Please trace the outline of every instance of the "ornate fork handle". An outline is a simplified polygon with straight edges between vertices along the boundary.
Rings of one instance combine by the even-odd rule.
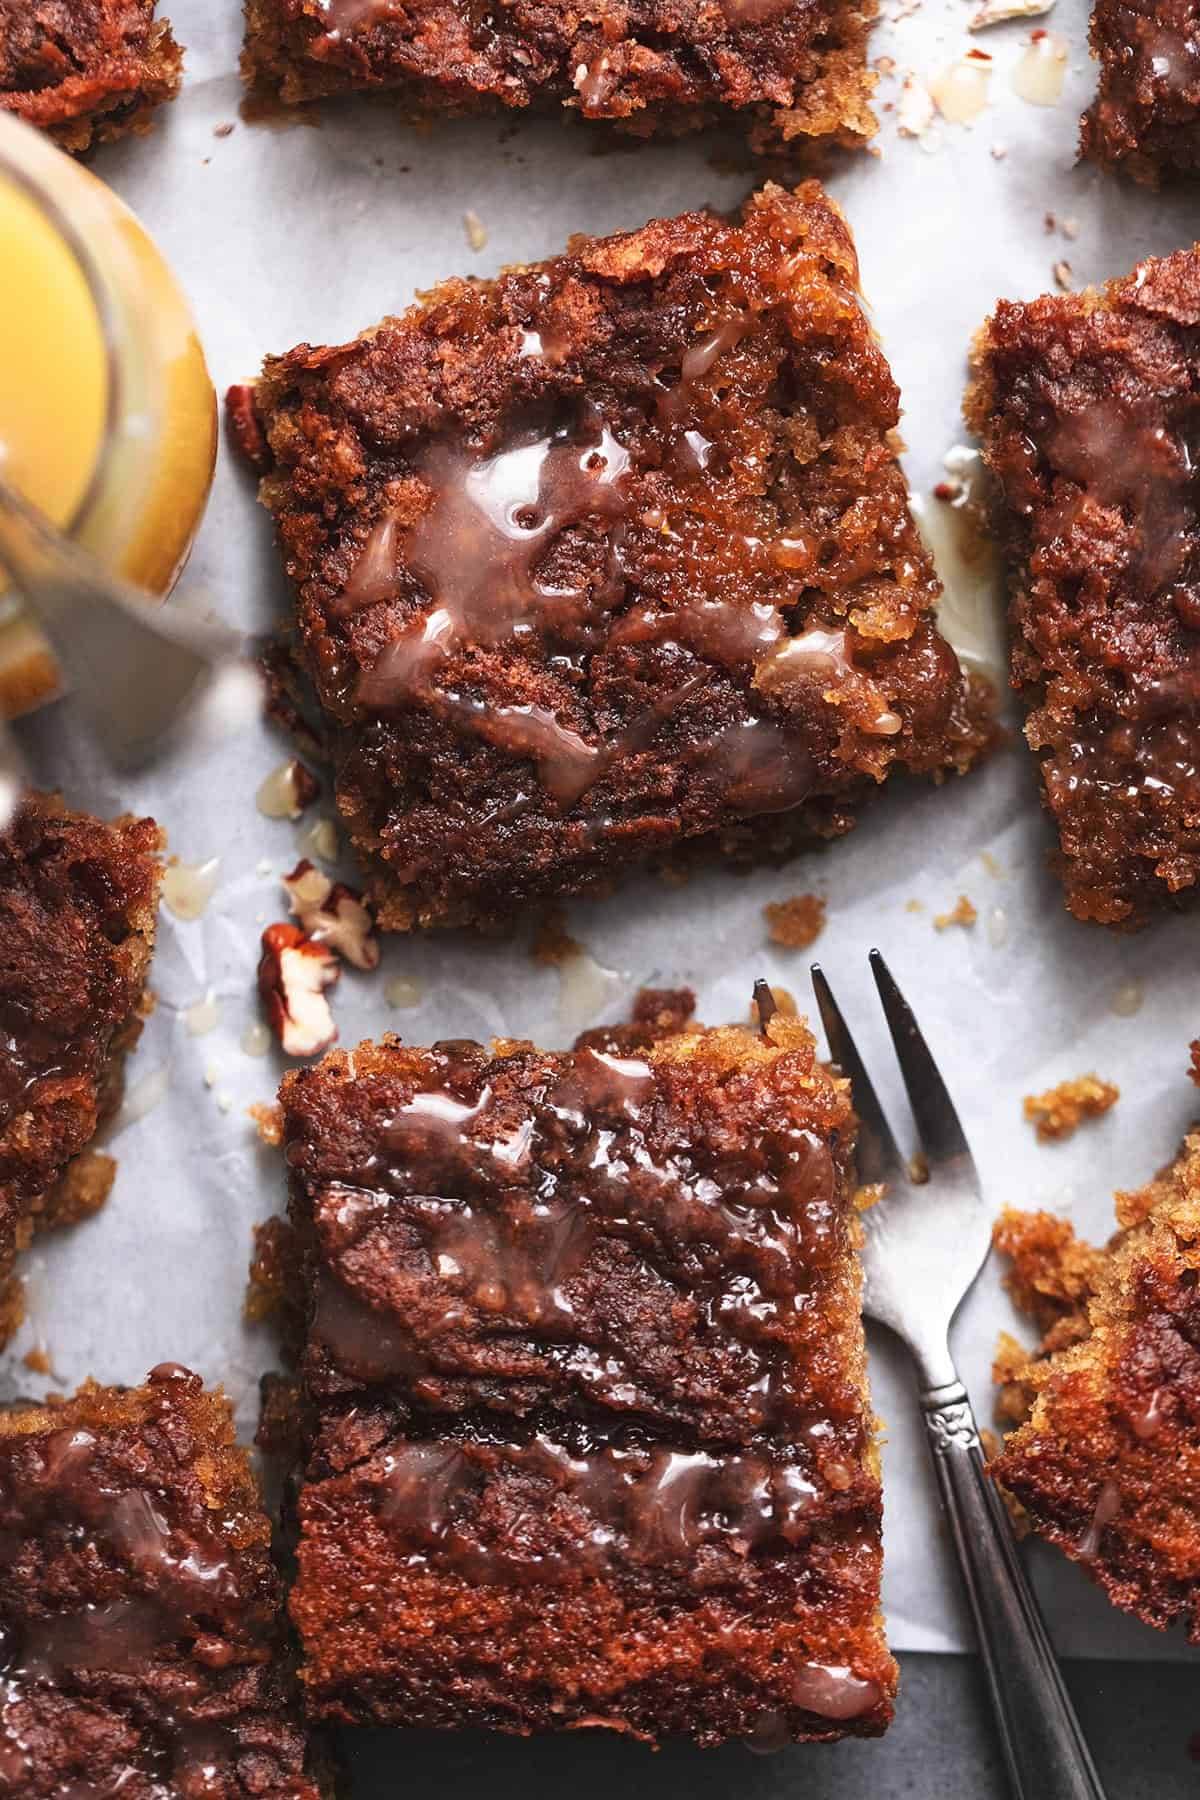
[[[1011,1526],[995,1484],[984,1474],[984,1456],[971,1406],[964,1387],[957,1381],[921,1392],[921,1400],[930,1447],[974,1619],[1011,1784],[1016,1800],[1104,1800],[1103,1790],[1069,1698],[1035,1598],[1018,1557]]]

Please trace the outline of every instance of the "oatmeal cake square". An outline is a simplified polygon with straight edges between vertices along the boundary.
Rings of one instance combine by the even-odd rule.
[[[246,0],[246,45],[242,69],[248,82],[290,104],[354,92],[386,96],[406,121],[501,109],[562,110],[642,136],[680,134],[714,122],[744,122],[757,148],[835,144],[851,148],[865,144],[877,127],[868,103],[876,78],[867,70],[866,49],[875,0],[637,0],[634,5],[598,0],[584,12],[555,0],[539,5],[507,4],[485,11],[464,0]]]
[[[94,142],[148,129],[153,108],[176,95],[181,81],[182,53],[166,20],[155,20],[155,0],[0,0],[0,108],[50,132],[67,150],[86,151]]]
[[[767,853],[847,830],[863,797],[898,767],[937,777],[970,766],[987,735],[955,656],[934,622],[939,583],[912,520],[894,443],[899,396],[860,303],[854,245],[840,211],[812,184],[757,193],[736,219],[698,211],[604,240],[575,239],[563,256],[482,282],[452,281],[352,343],[269,359],[250,403],[243,389],[232,400],[245,442],[262,426],[263,489],[296,591],[300,650],[325,714],[341,812],[369,875],[370,898],[385,929],[508,922],[519,901],[609,886],[621,870],[701,841],[732,856]]]
[[[292,1611],[304,1645],[303,1679],[314,1716],[345,1721],[532,1731],[600,1724],[651,1739],[682,1732],[706,1744],[741,1736],[763,1744],[876,1733],[887,1725],[895,1678],[879,1619],[880,1491],[866,1376],[849,1161],[854,1127],[845,1085],[821,1068],[804,1024],[777,1016],[765,1030],[717,1029],[650,1029],[644,1002],[641,1030],[615,1039],[602,1033],[557,1056],[520,1044],[364,1045],[284,1078],[283,1131],[308,1318],[301,1378],[310,1419]]]
[[[1191,1135],[1176,1161],[1142,1190],[1116,1195],[1119,1231],[1103,1250],[1077,1240],[1068,1222],[1048,1214],[1005,1213],[997,1226],[996,1245],[1011,1258],[1013,1295],[1046,1332],[1032,1358],[1010,1339],[1003,1342],[996,1370],[1003,1387],[1002,1411],[1019,1422],[991,1467],[995,1477],[1019,1500],[1034,1530],[1084,1567],[1115,1604],[1160,1630],[1182,1620],[1193,1642],[1200,1642],[1200,1179],[1200,1134]]]
[[[1099,92],[1083,121],[1081,148],[1085,155],[1153,187],[1169,177],[1194,177],[1200,168],[1200,0],[1097,0],[1091,23],[1091,49],[1101,66]]]
[[[129,1795],[131,1800],[318,1800],[319,1784],[305,1774],[306,1749],[285,1649],[281,1587],[270,1557],[270,1528],[244,1451],[236,1447],[228,1402],[179,1365],[163,1364],[136,1390],[86,1385],[69,1401],[0,1410],[0,1643],[4,1665],[0,1718],[0,1796],[29,1800],[71,1795]]]
[[[88,1149],[89,1139],[121,1103],[125,1057],[141,1033],[145,984],[155,936],[163,834],[153,820],[124,818],[109,823],[67,809],[55,795],[29,795],[0,839],[0,1213],[0,1335],[7,1335],[20,1317],[19,1290],[11,1278],[14,1259],[36,1229],[73,1220],[99,1208],[107,1196],[116,1167],[111,1159]]]
[[[1073,914],[1109,924],[1137,924],[1173,896],[1190,894],[1200,874],[1200,694],[1196,674],[1200,637],[1200,528],[1194,470],[1200,415],[1196,378],[1200,349],[1200,250],[1144,261],[1130,275],[1099,290],[1001,304],[976,340],[967,414],[995,479],[996,524],[1010,570],[1011,681],[1029,708],[1026,736],[1038,760],[1045,798],[1060,838],[1058,865]]]

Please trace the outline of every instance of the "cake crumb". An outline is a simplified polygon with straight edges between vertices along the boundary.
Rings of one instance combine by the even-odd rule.
[[[247,1110],[249,1117],[255,1122],[259,1139],[269,1147],[276,1148],[282,1143],[283,1127],[282,1109],[276,1104],[258,1103],[252,1104]]]
[[[965,894],[960,894],[954,907],[951,911],[935,916],[933,923],[936,930],[942,931],[954,926],[969,928],[974,926],[978,917],[977,909]]]
[[[476,213],[468,209],[463,215],[463,226],[470,248],[477,252],[484,250],[488,241],[488,231]]]
[[[560,907],[549,907],[544,910],[537,933],[530,946],[530,955],[533,960],[547,966],[559,967],[572,958],[581,954],[584,947],[567,932],[565,914]]]
[[[1059,259],[1053,266],[1054,279],[1061,291],[1068,292],[1073,291],[1074,285],[1073,273],[1071,265],[1066,259]]]
[[[1041,1095],[1026,1096],[1023,1102],[1024,1116],[1028,1122],[1034,1124],[1040,1141],[1061,1141],[1070,1137],[1085,1119],[1100,1117],[1114,1106],[1119,1098],[1120,1090],[1116,1085],[1103,1081],[1092,1073],[1081,1077],[1064,1081]]]
[[[287,1218],[275,1216],[253,1227],[254,1253],[251,1261],[243,1314],[250,1325],[271,1322],[283,1327],[283,1337],[289,1337],[288,1327],[299,1323],[291,1318],[299,1276],[298,1249],[295,1232]]]
[[[52,1375],[52,1363],[48,1352],[44,1346],[36,1345],[26,1352],[22,1360],[24,1365],[30,1372],[44,1376]]]
[[[924,908],[923,902],[916,898],[910,898],[905,904],[905,910],[910,913],[917,914],[923,912]]]
[[[769,938],[772,942],[788,949],[805,949],[816,941],[825,925],[826,901],[814,893],[800,893],[779,902],[766,903],[763,910]]]

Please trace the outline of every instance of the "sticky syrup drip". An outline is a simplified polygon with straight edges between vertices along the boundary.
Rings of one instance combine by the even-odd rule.
[[[1077,1544],[1077,1555],[1084,1560],[1094,1560],[1100,1552],[1104,1531],[1120,1513],[1121,1499],[1119,1488],[1112,1480],[1106,1480],[1102,1485],[1087,1527]]]
[[[332,36],[341,37],[372,28],[375,24],[395,16],[394,0],[319,0],[327,31]]]

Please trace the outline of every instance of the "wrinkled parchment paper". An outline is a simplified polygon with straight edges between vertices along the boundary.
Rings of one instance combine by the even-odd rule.
[[[1048,841],[1029,758],[1019,746],[942,791],[893,783],[847,842],[751,877],[716,871],[679,889],[635,880],[615,899],[569,908],[570,927],[593,958],[569,979],[530,960],[526,940],[480,944],[455,935],[387,944],[380,976],[344,975],[334,1000],[343,1043],[393,1028],[411,1040],[505,1033],[561,1044],[593,1019],[618,1016],[639,984],[692,984],[708,1022],[743,1016],[754,976],[784,984],[808,1007],[807,956],[770,945],[762,905],[807,889],[827,898],[829,920],[816,948],[898,1121],[907,1126],[865,955],[879,944],[914,1004],[954,1092],[992,1202],[1060,1208],[1094,1236],[1110,1230],[1112,1188],[1139,1184],[1172,1154],[1200,1099],[1185,1077],[1188,1041],[1200,1032],[1196,922],[1178,917],[1129,939],[1071,922],[1042,860]],[[233,728],[189,761],[121,782],[98,766],[68,707],[57,706],[23,731],[40,777],[90,808],[151,810],[186,865],[219,859],[214,897],[201,918],[183,923],[165,912],[152,978],[160,1003],[130,1070],[130,1121],[110,1134],[121,1172],[105,1213],[28,1255],[29,1319],[8,1355],[10,1391],[137,1378],[163,1357],[182,1361],[229,1386],[249,1435],[272,1341],[241,1316],[251,1225],[283,1205],[279,1159],[259,1145],[246,1107],[273,1098],[282,1060],[245,1053],[260,929],[287,912],[279,881],[329,797],[295,827],[259,815],[254,791],[288,748],[258,723]],[[252,126],[240,121],[236,0],[170,0],[169,11],[188,52],[185,90],[150,138],[103,149],[94,166],[146,220],[192,298],[218,390],[254,373],[264,352],[348,337],[447,273],[480,273],[556,251],[572,231],[606,232],[701,203],[733,204],[749,185],[696,143],[595,154],[593,140],[556,122],[470,121],[418,136],[374,108],[334,107],[320,126]],[[976,0],[888,0],[872,53],[893,56],[877,153],[841,165],[830,184],[857,232],[866,295],[904,395],[909,477],[929,513],[947,452],[964,440],[959,413],[966,343],[997,296],[1031,296],[1053,286],[1056,261],[1081,285],[1193,239],[1195,198],[1150,196],[1073,165],[1077,113],[1091,92],[1084,0],[1058,0],[1052,16],[967,36]],[[873,1396],[886,1426],[886,1608],[894,1647],[946,1651],[970,1643],[903,1357],[872,1337]],[[250,479],[223,448],[214,495],[178,603],[211,605],[246,629],[266,630],[288,602]],[[1035,1547],[1033,1562],[1059,1649],[1072,1655],[1164,1657],[1187,1649],[1122,1617],[1065,1561]],[[919,141],[899,134],[895,101],[906,69],[928,81],[972,44],[992,53],[991,103],[970,128],[943,122]],[[1021,1116],[1021,1096],[1091,1069],[1122,1087],[1117,1109],[1061,1147],[1040,1147]],[[989,1360],[999,1327],[1021,1329],[990,1266],[960,1317],[956,1349],[982,1419],[990,1416]],[[1060,31],[1070,46],[1065,95],[1055,107],[1030,106],[1011,85],[1032,25]],[[999,641],[992,599],[946,555],[947,625],[961,646],[994,663]],[[979,909],[975,927],[933,928],[961,892]],[[401,979],[420,986],[416,1006],[389,1007],[384,986]],[[19,1360],[34,1345],[48,1350],[54,1377],[33,1377]],[[190,1009],[212,995],[216,1029],[193,1036]]]

